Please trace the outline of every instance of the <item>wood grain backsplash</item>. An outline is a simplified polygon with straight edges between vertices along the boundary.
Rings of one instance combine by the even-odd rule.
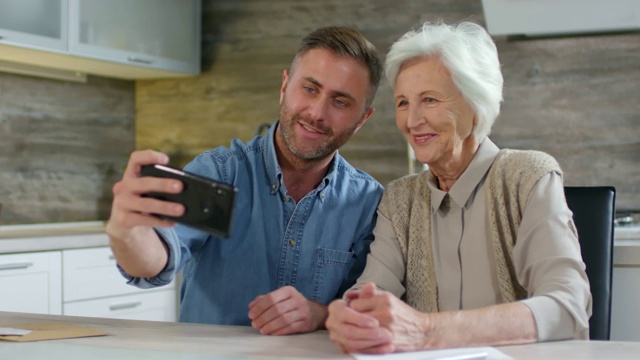
[[[184,165],[201,151],[229,143],[234,136],[249,141],[261,124],[273,122],[279,114],[278,103],[282,72],[289,64],[301,38],[315,28],[326,25],[350,25],[362,31],[384,55],[393,41],[409,29],[427,20],[443,18],[449,21],[468,19],[483,23],[481,2],[462,0],[320,0],[316,1],[270,0],[203,0],[202,32],[202,75],[188,78],[130,82],[91,77],[86,85],[0,74],[0,203],[5,203],[0,224],[94,220],[107,218],[111,201],[111,186],[120,176],[129,152],[135,147],[163,150],[170,154],[174,165]],[[613,185],[618,189],[617,209],[640,209],[640,33],[629,33],[512,41],[496,37],[505,79],[505,104],[490,137],[501,147],[543,150],[555,156],[563,167],[566,185]],[[407,173],[406,145],[395,126],[391,91],[384,79],[374,103],[376,111],[370,120],[340,152],[353,164],[370,173],[384,184]]]

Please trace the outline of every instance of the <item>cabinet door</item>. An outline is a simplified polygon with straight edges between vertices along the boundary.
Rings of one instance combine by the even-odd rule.
[[[0,43],[41,49],[67,51],[68,0],[0,0]]]
[[[613,275],[612,309],[611,326],[611,340],[618,341],[640,341],[640,311],[637,310],[640,305],[640,266],[614,266]]]
[[[63,263],[63,297],[65,303],[73,301],[84,300],[117,295],[134,294],[143,292],[143,290],[127,284],[125,278],[121,275],[116,266],[116,262],[109,247],[64,250],[62,255]],[[161,289],[175,289],[174,282]]]
[[[200,0],[70,0],[70,48],[72,53],[93,58],[154,68],[172,70],[195,74],[199,73],[200,25]]]
[[[69,303],[64,303],[64,315],[77,316],[98,317],[137,320],[160,321],[177,321],[177,302],[175,290],[147,290],[143,293],[132,295],[111,297],[107,298]]]
[[[0,255],[0,287],[1,291],[0,302],[0,311],[22,312],[60,315],[62,310],[62,298],[61,289],[62,285],[61,274],[61,256],[59,251],[51,252],[28,253],[22,254]]]

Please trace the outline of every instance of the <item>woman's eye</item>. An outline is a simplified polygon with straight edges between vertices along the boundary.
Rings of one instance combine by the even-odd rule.
[[[408,103],[408,101],[406,100],[400,100],[397,105],[399,107],[406,106]]]
[[[423,99],[423,102],[428,103],[434,103],[438,101],[435,98],[427,97]]]

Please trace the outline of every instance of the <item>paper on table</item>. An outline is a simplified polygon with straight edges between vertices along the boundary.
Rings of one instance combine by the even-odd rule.
[[[31,330],[31,333],[21,336],[0,336],[0,340],[12,341],[19,342],[36,341],[56,339],[101,336],[108,335],[108,333],[82,326],[64,323],[32,323],[28,324],[0,324],[0,326],[27,330]]]
[[[358,360],[482,360],[486,359],[497,360],[506,360],[513,359],[496,349],[491,347],[476,347],[474,348],[459,348],[453,349],[433,350],[412,352],[396,353],[384,355],[351,354],[351,356]]]
[[[20,329],[14,328],[0,327],[0,336],[21,336],[29,334],[31,330]]]

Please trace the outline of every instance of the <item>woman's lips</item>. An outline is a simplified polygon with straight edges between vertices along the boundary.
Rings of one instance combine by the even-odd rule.
[[[426,134],[416,134],[412,135],[415,144],[423,144],[429,142],[431,139],[436,137],[437,135],[438,134],[428,133]]]

